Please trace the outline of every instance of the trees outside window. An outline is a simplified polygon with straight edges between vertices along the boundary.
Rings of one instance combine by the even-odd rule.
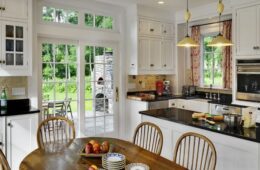
[[[212,35],[202,36],[202,44],[203,42],[202,51],[203,56],[202,59],[203,66],[202,69],[202,82],[203,86],[209,87],[211,85],[214,87],[222,87],[223,85],[223,75],[222,60],[223,56],[222,49],[221,47],[208,47],[207,44],[212,41],[212,40],[215,36]]]

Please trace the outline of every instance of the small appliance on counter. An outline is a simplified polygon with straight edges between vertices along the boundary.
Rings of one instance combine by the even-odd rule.
[[[182,95],[185,96],[195,96],[196,92],[196,86],[190,85],[186,85],[182,87]]]
[[[166,96],[171,96],[172,94],[170,83],[170,81],[169,80],[165,80],[164,82],[163,80],[163,95]]]
[[[156,93],[158,96],[162,96],[164,89],[163,81],[156,81]]]

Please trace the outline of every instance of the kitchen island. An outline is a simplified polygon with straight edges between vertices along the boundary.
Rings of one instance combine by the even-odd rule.
[[[238,130],[230,129],[222,122],[211,125],[203,121],[192,121],[192,115],[193,111],[186,110],[182,109],[170,108],[165,108],[167,109],[162,109],[143,111],[140,112],[142,121],[148,121],[157,124],[161,129],[164,137],[164,141],[162,153],[162,156],[172,160],[173,158],[173,151],[176,143],[178,139],[183,133],[188,132],[194,132],[202,134],[208,137],[214,144],[216,148],[217,154],[217,170],[260,170],[260,133],[259,127],[250,129],[242,128]]]

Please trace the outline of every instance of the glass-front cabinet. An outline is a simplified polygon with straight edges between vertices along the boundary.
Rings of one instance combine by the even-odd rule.
[[[26,69],[26,68],[28,64],[27,57],[27,25],[22,23],[16,22],[2,22],[2,36],[1,40],[2,46],[1,50],[2,52],[1,61],[0,59],[1,68],[6,71],[11,70],[19,70]]]

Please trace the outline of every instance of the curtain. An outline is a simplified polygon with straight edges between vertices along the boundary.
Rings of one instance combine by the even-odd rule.
[[[223,48],[223,64],[222,62],[223,70],[223,87],[226,88],[231,89],[232,87],[232,50],[230,46],[228,47]],[[230,20],[228,21],[224,21],[223,24],[223,37],[229,40],[233,39],[232,38],[232,21]]]
[[[191,77],[192,85],[199,86],[200,84],[200,59],[201,61],[200,54],[200,47],[192,47],[191,50]],[[193,26],[191,30],[191,38],[195,41],[200,44],[201,36],[200,30],[200,26]]]

